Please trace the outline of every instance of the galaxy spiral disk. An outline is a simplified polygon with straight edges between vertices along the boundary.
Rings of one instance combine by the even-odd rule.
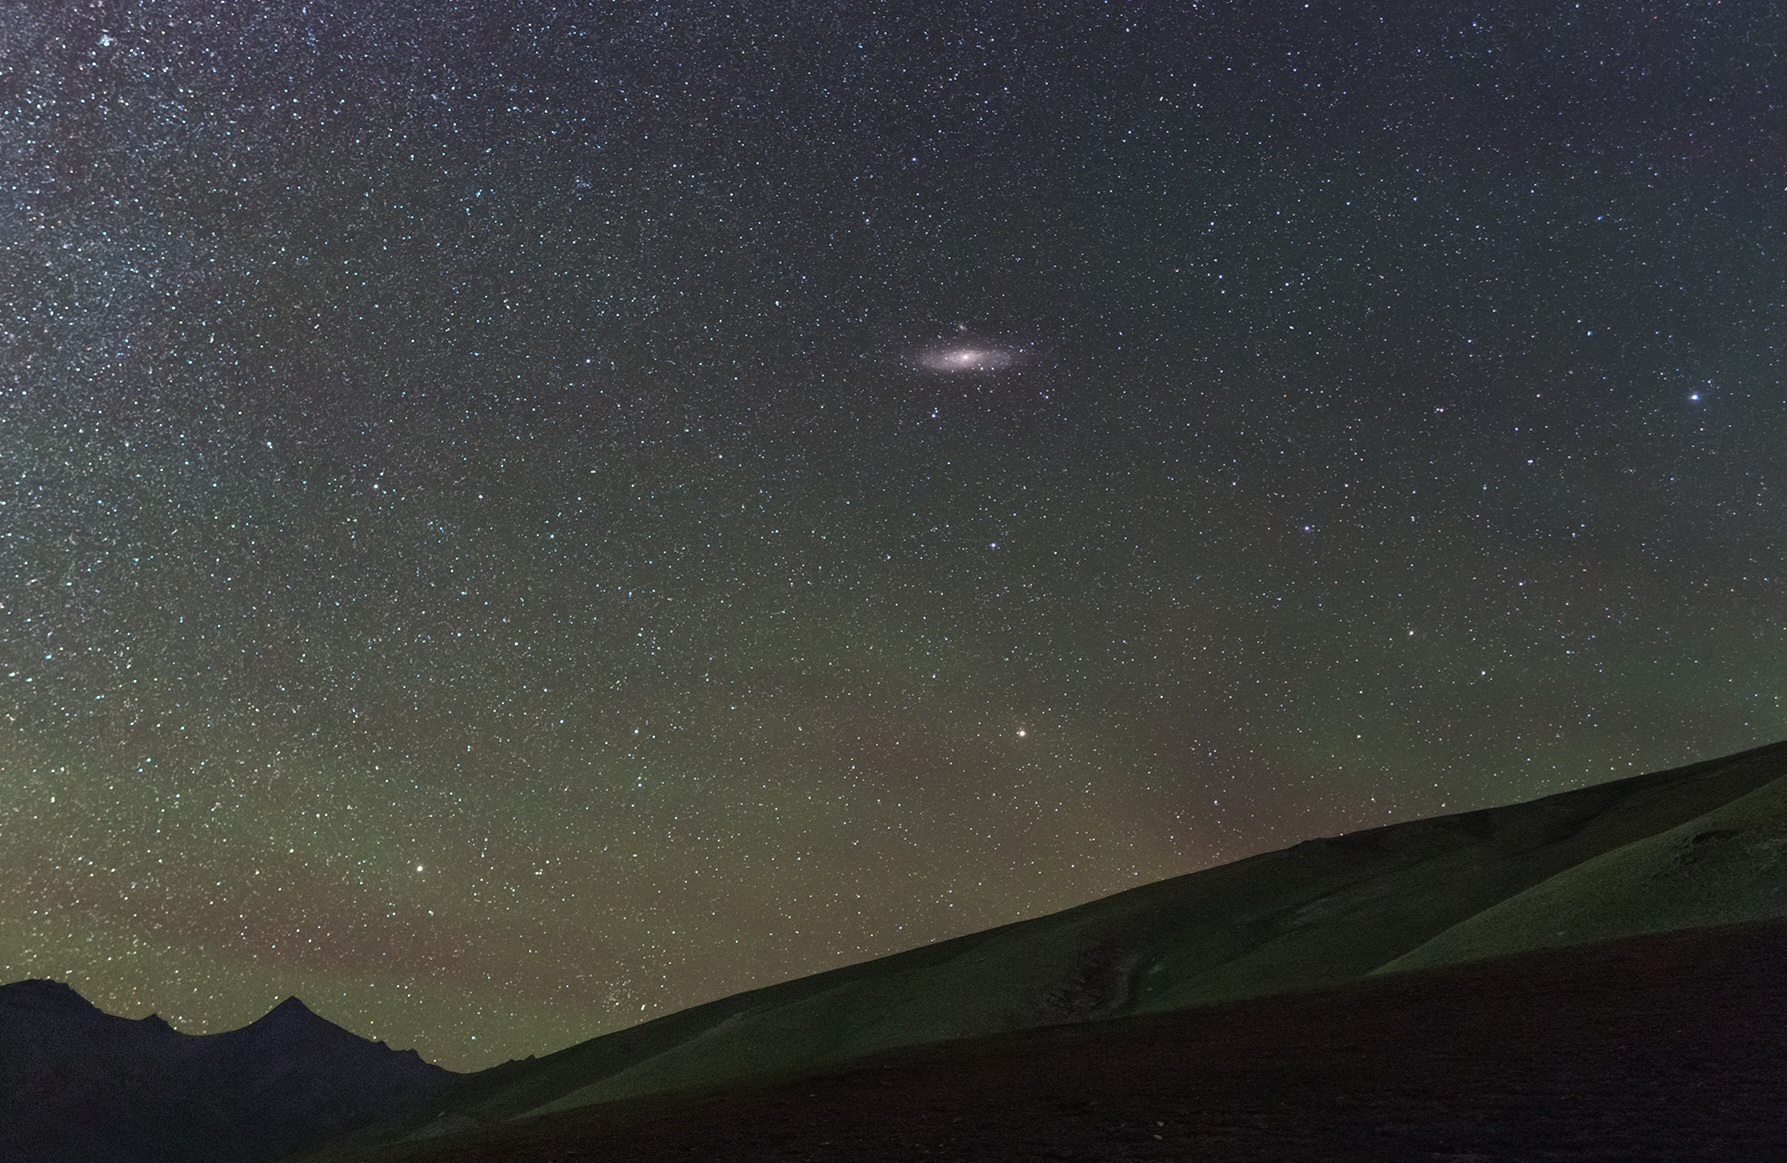
[[[1016,361],[1016,353],[1008,348],[996,345],[960,343],[926,348],[915,357],[917,365],[927,371],[946,373],[989,372],[1010,368]]]

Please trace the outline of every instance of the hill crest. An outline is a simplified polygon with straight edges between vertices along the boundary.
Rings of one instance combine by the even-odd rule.
[[[1787,778],[1787,742],[1516,804],[1327,838],[1133,889],[1065,911],[729,997],[524,1062],[514,1062],[459,1080],[435,1102],[367,1139],[423,1137],[649,1095],[701,1091],[749,1080],[830,1070],[879,1051],[1084,1021],[1144,1015],[1326,988],[1390,971],[1399,958],[1565,873],[1689,825]],[[1740,906],[1711,901],[1679,915],[1707,923],[1759,919],[1787,912],[1787,895],[1751,885]],[[1787,783],[1780,784],[1762,812],[1787,815]],[[1514,940],[1497,947],[1498,954],[1539,946]],[[1655,930],[1628,925],[1595,938]],[[1439,964],[1475,956],[1468,948]],[[1730,893],[1706,880],[1699,889]]]

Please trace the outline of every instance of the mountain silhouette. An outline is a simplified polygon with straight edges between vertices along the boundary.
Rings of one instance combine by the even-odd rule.
[[[106,1014],[63,982],[30,979],[0,987],[0,1161],[7,1163],[249,1163],[272,1160],[390,1116],[435,1094],[454,1076],[414,1054],[363,1039],[315,1014],[296,998],[289,998],[245,1028],[213,1035],[182,1035],[155,1014],[137,1021]]]
[[[134,1021],[104,1014],[64,983],[26,980],[0,989],[0,1163],[308,1160],[449,1163],[544,1159],[1058,1158],[1375,1159],[1787,1157],[1787,943],[1787,743],[1517,804],[1323,839],[1120,893],[1076,908],[716,1001],[547,1055],[460,1077],[351,1034],[289,998],[243,1029],[195,1038],[152,1016]]]

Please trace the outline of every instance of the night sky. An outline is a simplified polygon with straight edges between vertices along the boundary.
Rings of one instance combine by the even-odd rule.
[[[1772,3],[1079,2],[388,3],[383,0],[0,0],[0,979],[60,977],[106,1008],[200,1032],[239,1026],[291,993],[339,1023],[461,1069],[554,1048],[706,999],[1032,915],[1316,836],[1536,796],[1787,736],[1787,402],[1787,17]]]

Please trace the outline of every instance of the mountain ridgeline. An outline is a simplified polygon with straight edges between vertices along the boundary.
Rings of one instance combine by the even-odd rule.
[[[867,1061],[899,1063],[898,1053],[984,1056],[1005,1045],[1021,1064],[1032,1052],[1010,1039],[1076,1028],[1095,1040],[1059,1051],[1065,1064],[1104,1052],[1132,1062],[1156,1036],[1213,1038],[1211,1054],[1240,1036],[1211,1030],[1267,1028],[1272,1011],[1248,1016],[1247,1004],[1273,998],[1343,1015],[1349,1005],[1388,1007],[1373,1029],[1404,1008],[1509,979],[1534,998],[1546,975],[1593,974],[1593,958],[1657,958],[1642,950],[1578,956],[1570,950],[1616,950],[1649,933],[1750,933],[1724,941],[1753,962],[1774,931],[1742,927],[1787,918],[1787,743],[1509,806],[1329,838],[1127,891],[1074,909],[730,997],[529,1060],[461,1077],[349,1033],[289,999],[246,1028],[218,1035],[185,1036],[154,1016],[135,1021],[104,1014],[62,983],[28,980],[0,988],[0,1162],[259,1163],[298,1153],[313,1163],[366,1159],[485,1159],[483,1147],[538,1133],[581,1150],[605,1131],[588,1116],[665,1101],[752,1102],[790,1080],[839,1075]],[[1215,1025],[1170,1032],[1150,1024],[1199,1012]],[[1743,970],[1760,1015],[1774,996],[1754,968]],[[1480,987],[1452,980],[1471,966],[1490,967]],[[1575,1011],[1556,999],[1551,1024],[1567,1027]],[[1658,986],[1655,1004],[1666,1009],[1680,989]],[[936,1069],[909,1067],[922,1084]]]
[[[1383,979],[1392,975],[1652,934],[1787,916],[1787,742],[1677,769],[1634,777],[1521,804],[1390,826],[1295,847],[1142,887],[1062,912],[724,999],[585,1042],[548,1056],[463,1076],[401,1117],[323,1148],[316,1160],[354,1158],[390,1147],[409,1159],[428,1141],[451,1142],[460,1132],[526,1123],[593,1105],[823,1073],[884,1051],[1060,1025],[1167,1013]]]
[[[31,979],[0,987],[0,1161],[7,1163],[250,1163],[275,1160],[409,1109],[436,1094],[454,1075],[419,1058],[358,1037],[313,1013],[293,997],[244,1028],[214,1035],[182,1035],[157,1016],[132,1020],[103,1013],[64,983]]]

